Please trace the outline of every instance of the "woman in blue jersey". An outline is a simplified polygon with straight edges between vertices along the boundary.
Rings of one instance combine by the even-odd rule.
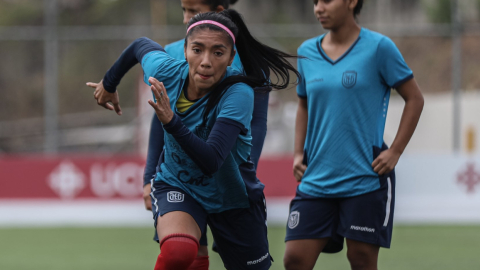
[[[219,253],[227,269],[268,269],[271,265],[268,247],[263,185],[255,176],[255,168],[249,157],[251,148],[251,124],[254,102],[254,87],[268,86],[283,89],[288,86],[291,72],[298,73],[285,59],[291,56],[260,43],[251,36],[240,15],[231,9],[218,13],[210,12],[196,15],[188,24],[184,50],[186,60],[180,61],[169,56],[161,46],[146,38],[138,39],[127,48],[99,84],[88,84],[96,87],[94,94],[99,104],[107,108],[115,109],[109,102],[118,105],[118,95],[115,90],[124,74],[137,63],[141,63],[145,76],[145,81],[151,85],[156,101],[149,101],[165,130],[165,145],[155,180],[152,184],[152,209],[159,238],[161,251],[154,269],[205,269],[191,267],[197,256],[199,239],[208,224],[219,248]],[[243,72],[230,68],[237,51],[244,63]],[[183,94],[195,102],[183,111],[180,98]],[[277,83],[272,83],[269,79],[271,70],[278,77]]]
[[[393,170],[412,135],[418,122],[423,106],[423,98],[411,71],[393,42],[389,38],[359,26],[355,19],[363,4],[363,0],[314,0],[314,14],[328,33],[304,42],[298,50],[299,57],[298,66],[301,77],[297,90],[299,104],[296,120],[295,150],[293,170],[295,178],[300,182],[295,198],[291,202],[287,228],[284,264],[286,269],[313,269],[320,252],[331,253],[341,251],[346,237],[347,255],[352,269],[377,269],[379,247],[390,247],[393,217],[395,176]],[[391,87],[406,101],[398,132],[389,150],[382,141]]]
[[[164,135],[164,131],[162,126],[155,113],[152,118],[150,132],[147,157],[144,175],[144,184],[143,195],[146,209],[151,211],[151,181],[155,176],[156,170],[159,160],[160,155],[163,150],[164,143],[163,139]],[[264,141],[266,134],[268,103],[269,91],[255,91],[255,101],[253,115],[251,124],[252,142],[251,158],[256,167],[257,167],[260,154],[262,150]],[[181,0],[181,4],[183,11],[183,23],[187,24],[196,14],[214,11],[219,12],[229,8],[229,5],[237,2],[237,0]],[[165,46],[165,51],[172,57],[178,60],[185,60],[185,55],[184,50],[185,38]],[[199,255],[208,257],[207,238],[205,233],[200,240]],[[244,70],[237,53],[231,66],[238,70]],[[181,95],[180,99],[185,107],[194,102],[188,99],[185,95]],[[216,245],[213,243],[212,249],[216,250]],[[157,235],[155,235],[154,240],[158,241]]]

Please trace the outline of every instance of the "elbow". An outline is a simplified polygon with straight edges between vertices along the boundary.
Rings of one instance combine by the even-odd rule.
[[[425,103],[424,98],[422,94],[421,93],[417,99],[418,106],[421,112],[423,110],[424,106]]]
[[[143,42],[150,41],[150,39],[146,37],[139,37],[141,38],[137,38],[134,42],[135,43],[139,43]]]
[[[205,175],[210,176],[211,176],[217,172],[220,168],[220,166],[216,164],[210,164],[212,165],[203,166],[202,171]]]

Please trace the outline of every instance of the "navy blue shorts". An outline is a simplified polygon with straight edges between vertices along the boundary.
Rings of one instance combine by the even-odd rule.
[[[301,192],[297,189],[296,196],[292,201],[290,205],[290,213],[287,225],[286,241],[293,240],[308,239],[331,238],[322,252],[329,253],[333,253],[341,251],[343,247],[344,238],[350,239],[389,248],[391,242],[395,195],[395,173],[393,171],[387,175],[379,178],[381,187],[377,190],[364,194],[352,197],[340,198],[320,198],[311,196]]]
[[[162,215],[174,211],[182,211],[191,215],[197,223],[204,236],[207,222],[212,233],[215,242],[218,248],[218,252],[223,262],[226,269],[253,269],[258,270],[269,269],[271,265],[271,258],[268,247],[265,199],[263,195],[258,200],[250,200],[250,208],[245,208],[228,210],[220,213],[208,214],[198,202],[180,189],[159,181],[155,181],[152,185],[152,212],[154,213],[155,227],[158,215]]]
[[[203,209],[192,197],[184,193],[181,189],[171,186],[159,181],[152,181],[152,191],[151,195],[152,199],[152,210],[155,230],[154,241],[159,242],[157,231],[156,231],[158,215],[162,216],[168,212],[177,211],[181,211],[186,212],[193,216],[200,228],[202,234],[199,242],[203,247],[208,245],[206,233],[207,232],[206,223],[206,217],[207,213]],[[184,194],[179,199],[178,194]],[[177,194],[177,200],[175,198]]]

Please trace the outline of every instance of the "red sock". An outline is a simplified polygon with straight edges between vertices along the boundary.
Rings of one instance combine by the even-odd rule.
[[[188,269],[189,270],[208,270],[209,264],[209,256],[199,256],[201,257],[196,257],[194,261],[190,266]]]
[[[199,244],[197,239],[191,235],[185,234],[172,234],[163,238],[160,243],[161,252],[157,259],[157,261],[154,270],[187,270],[197,256]]]

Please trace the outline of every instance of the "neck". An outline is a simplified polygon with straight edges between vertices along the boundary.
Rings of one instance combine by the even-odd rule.
[[[360,32],[361,28],[356,22],[353,17],[338,27],[330,29],[329,33],[327,34],[329,37],[331,43],[338,44],[348,44],[352,43],[352,40],[356,40]]]

